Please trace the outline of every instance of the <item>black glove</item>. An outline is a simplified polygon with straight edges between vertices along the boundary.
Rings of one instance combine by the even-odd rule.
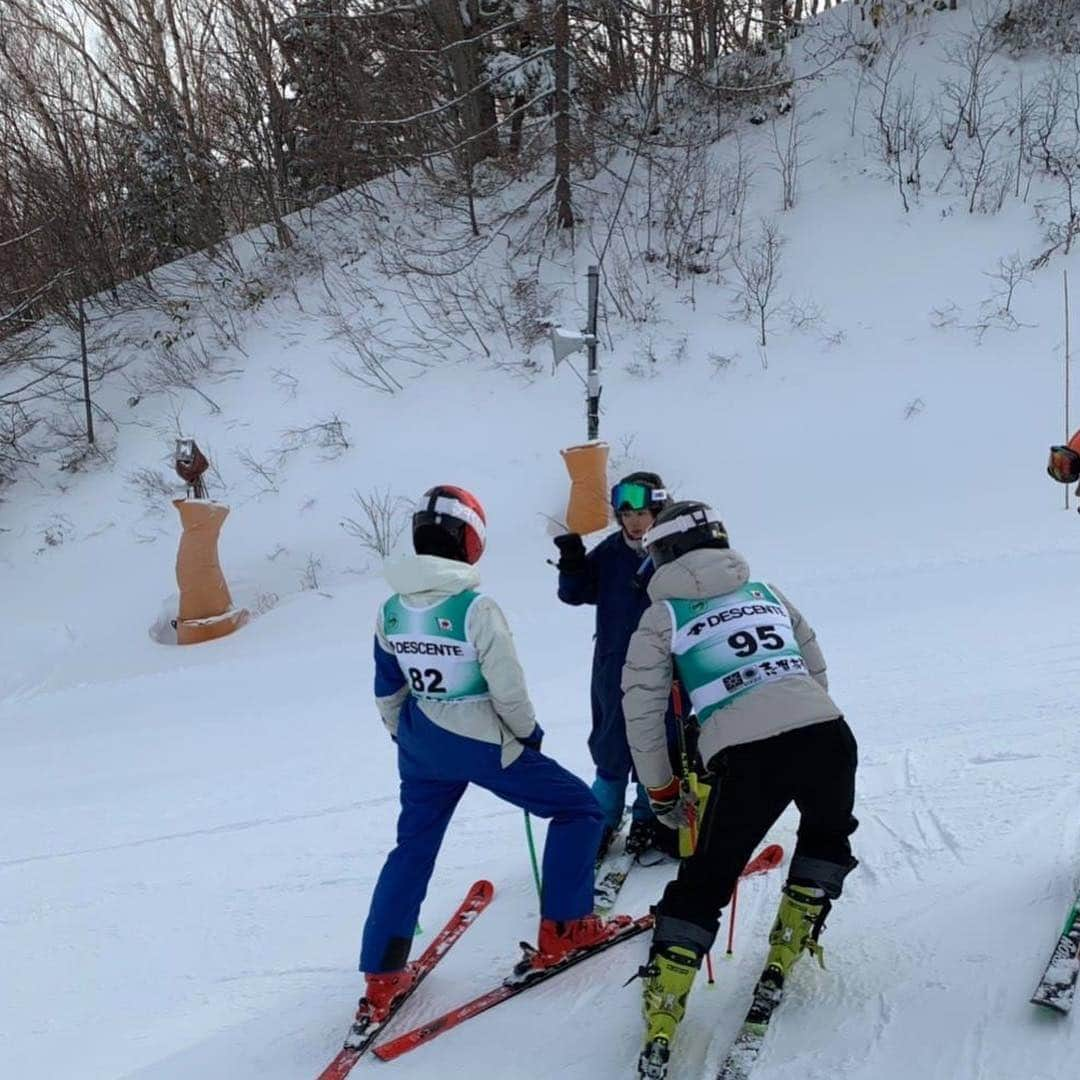
[[[585,572],[587,565],[585,548],[581,535],[574,533],[567,533],[554,538],[554,542],[559,550],[560,556],[557,566],[560,573],[576,574]]]
[[[528,737],[518,740],[525,746],[535,751],[539,752],[541,748],[544,732],[539,723],[536,723],[533,730]]]

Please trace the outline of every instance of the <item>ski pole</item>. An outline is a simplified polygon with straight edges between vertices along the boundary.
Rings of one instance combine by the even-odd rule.
[[[677,680],[673,680],[671,688],[673,711],[675,717],[680,759],[680,766],[684,783],[688,778],[689,766],[684,725],[684,713],[681,686]]]
[[[538,901],[542,902],[542,896],[541,879],[537,859],[530,815],[527,809],[524,813],[526,833],[533,875],[537,893]]]
[[[738,880],[736,880],[732,893],[730,905],[730,913],[728,937],[726,955],[729,957],[733,955],[733,947],[738,886]]]
[[[689,772],[689,763],[684,725],[684,714],[681,684],[675,679],[672,683],[671,694],[678,738],[683,785],[688,789],[690,788]],[[692,850],[692,855],[697,852],[697,835],[696,805],[689,813],[688,825]],[[715,985],[715,979],[711,951],[706,951],[705,957],[708,985]]]

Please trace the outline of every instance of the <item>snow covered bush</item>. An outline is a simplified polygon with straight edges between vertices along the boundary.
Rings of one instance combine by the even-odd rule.
[[[1031,51],[1059,52],[1072,54],[1080,53],[1080,0],[1014,0],[996,26],[997,33],[1004,45],[1016,54]]]
[[[13,482],[16,475],[22,468],[33,464],[36,456],[35,451],[27,445],[27,437],[38,422],[37,418],[30,416],[20,404],[3,404],[0,414],[0,487]]]
[[[551,326],[554,302],[549,289],[544,288],[534,276],[515,277],[508,287],[510,302],[510,325],[513,337],[528,350],[547,338]]]
[[[791,75],[786,63],[774,53],[747,51],[720,57],[705,80],[713,87],[720,102],[729,105],[762,105],[783,101],[791,87]]]
[[[157,93],[146,107],[143,126],[127,133],[117,144],[115,165],[118,190],[117,220],[123,241],[122,256],[134,267],[152,267],[213,243],[223,236],[224,224],[212,191],[211,179],[216,167],[210,157],[195,150],[176,105]]]
[[[691,131],[701,137],[705,125],[711,124],[710,138],[718,139],[732,131],[739,122],[763,123],[775,115],[782,115],[790,109],[791,72],[784,60],[773,52],[742,51],[721,56],[700,75],[687,75],[663,95],[664,108],[660,116],[667,116],[666,127],[675,126],[673,134],[686,136]]]
[[[173,500],[182,495],[182,487],[180,483],[164,474],[159,468],[142,467],[128,471],[126,478],[135,495],[137,502],[142,506],[145,513],[154,516],[160,516]]]
[[[278,455],[283,462],[287,455],[306,447],[315,447],[322,451],[322,461],[334,460],[351,447],[347,432],[349,425],[334,412],[330,417],[303,427],[291,428],[283,433],[283,441]]]
[[[492,80],[492,92],[496,97],[521,102],[536,102],[530,108],[531,113],[538,114],[548,107],[547,97],[554,91],[554,77],[549,51],[545,49],[536,54],[523,56],[504,50],[497,51],[484,58],[485,77]]]

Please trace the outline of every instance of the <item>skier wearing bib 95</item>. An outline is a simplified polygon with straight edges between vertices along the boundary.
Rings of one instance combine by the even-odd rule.
[[[671,1042],[702,959],[716,936],[721,910],[728,903],[739,874],[770,827],[793,800],[801,814],[797,841],[770,940],[761,986],[778,1001],[787,972],[804,951],[822,956],[818,938],[833,900],[841,895],[844,878],[857,864],[848,839],[859,823],[852,815],[857,754],[855,738],[827,691],[826,663],[811,627],[776,587],[751,579],[747,561],[729,546],[727,532],[715,512],[703,502],[679,502],[662,510],[643,542],[657,568],[648,589],[652,601],[631,641],[622,678],[628,739],[636,768],[660,821],[673,829],[695,816],[694,796],[671,774],[663,721],[673,672],[689,696],[700,723],[699,750],[717,781],[700,823],[697,847],[659,901],[648,966],[643,968],[646,1041],[639,1066],[642,1077],[664,1077]]]
[[[550,966],[576,950],[602,942],[631,920],[623,915],[604,920],[593,915],[594,857],[603,825],[601,808],[585,783],[540,752],[543,731],[536,721],[507,622],[495,601],[477,591],[479,576],[475,566],[485,546],[486,518],[479,500],[460,487],[438,486],[427,491],[423,508],[413,515],[413,555],[387,561],[383,571],[395,594],[378,609],[374,646],[376,703],[383,721],[397,745],[401,803],[396,842],[379,875],[363,934],[360,968],[367,978],[356,1021],[382,1020],[415,980],[407,960],[420,908],[446,828],[459,800],[471,782],[550,822],[543,857],[541,912],[537,951],[531,955],[534,966]]]

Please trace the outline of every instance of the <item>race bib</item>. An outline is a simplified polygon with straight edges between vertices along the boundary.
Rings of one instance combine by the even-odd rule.
[[[386,602],[383,609],[383,631],[414,696],[425,700],[458,701],[490,697],[489,690],[481,670],[475,646],[468,640],[465,629],[469,610],[479,594],[467,590],[426,608],[410,607],[397,594]]]
[[[797,644],[790,614],[778,597],[763,583],[751,582],[736,592],[705,600],[667,600],[673,623],[672,649],[678,674],[701,721],[743,693],[767,682],[809,673]]]

